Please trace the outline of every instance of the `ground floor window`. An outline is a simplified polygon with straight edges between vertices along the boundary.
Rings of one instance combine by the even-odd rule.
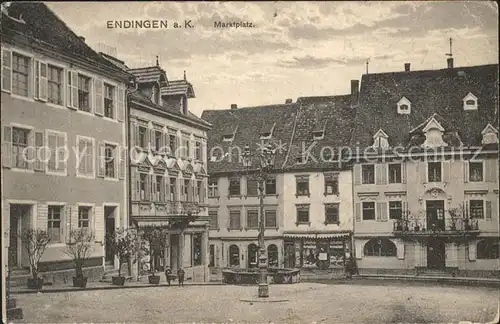
[[[380,256],[387,257],[396,256],[396,248],[395,244],[388,239],[384,238],[375,238],[370,240],[365,244],[364,249],[364,256]]]
[[[272,245],[269,245],[267,250],[268,254],[268,266],[271,267],[277,267],[279,266],[278,257],[278,249],[276,245],[274,244],[270,244]]]
[[[239,255],[239,249],[237,245],[231,245],[229,248],[229,265],[233,267],[238,266],[240,265],[239,260],[240,256]]]
[[[477,259],[499,259],[499,241],[496,239],[483,239],[477,243]]]
[[[292,243],[294,247],[292,247],[290,242],[287,243],[287,250],[286,263],[291,266],[292,262],[293,252],[295,249],[295,267],[313,268],[326,269],[343,267],[344,263],[344,258],[345,252],[343,240],[298,240]]]
[[[253,243],[248,245],[248,255],[247,259],[248,263],[248,267],[249,269],[256,268],[258,267],[258,263],[259,247]]]
[[[211,244],[209,250],[210,256],[209,267],[214,267],[215,265],[215,248],[214,244]]]
[[[193,266],[198,266],[202,264],[202,233],[197,233],[192,236],[193,238],[193,243],[192,245],[193,249],[192,258],[193,258],[192,262]]]

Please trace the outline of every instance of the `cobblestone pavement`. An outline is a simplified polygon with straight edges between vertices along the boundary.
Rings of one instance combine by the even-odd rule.
[[[331,285],[316,283],[301,283],[292,285],[271,285],[270,294],[276,297],[285,297],[290,301],[282,303],[247,303],[239,301],[239,298],[256,296],[257,286],[211,286],[159,287],[136,289],[87,291],[14,295],[19,305],[24,310],[24,323],[63,322],[122,322],[191,323],[195,322],[214,323],[314,323],[390,323],[394,322],[435,323],[467,321],[478,322],[485,322],[493,320],[498,310],[499,293],[495,288],[461,287],[406,286],[385,284],[375,285]]]

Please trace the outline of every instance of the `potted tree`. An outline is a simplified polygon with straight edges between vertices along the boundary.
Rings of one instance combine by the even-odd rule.
[[[43,278],[38,278],[39,270],[39,264],[42,256],[50,240],[49,234],[45,230],[39,229],[24,229],[21,234],[21,242],[27,253],[28,254],[30,271],[32,278],[28,279],[28,283],[27,284],[29,289],[35,289],[39,290],[43,285]]]
[[[142,237],[146,244],[142,245],[145,250],[145,253],[149,255],[150,268],[150,274],[148,278],[150,284],[159,284],[160,276],[156,274],[157,267],[156,260],[158,255],[167,247],[168,241],[168,234],[165,228],[153,226],[145,226],[142,231]]]
[[[86,228],[78,228],[76,229],[72,229],[69,234],[69,242],[67,243],[65,253],[70,256],[75,264],[75,277],[73,277],[73,286],[78,287],[85,288],[87,284],[88,277],[83,276],[83,265],[85,261],[90,257],[94,243],[95,238],[94,234],[90,229]]]
[[[121,270],[123,265],[128,263],[129,259],[133,256],[136,246],[136,238],[133,232],[122,228],[118,228],[114,233],[108,233],[106,236],[106,243],[112,252],[118,259],[119,263],[118,272],[118,276],[112,277],[112,284],[115,285],[124,286],[126,278],[121,275]]]

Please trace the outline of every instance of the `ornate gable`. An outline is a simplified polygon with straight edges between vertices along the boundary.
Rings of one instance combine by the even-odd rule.
[[[193,168],[190,163],[186,163],[186,165],[184,169],[185,170],[182,170],[184,174],[193,174],[194,172]]]
[[[169,158],[166,163],[168,171],[171,173],[171,172],[176,173],[180,172],[181,170],[178,164],[176,159],[172,158]]]
[[[480,142],[484,145],[491,144],[498,144],[498,130],[490,124],[488,124],[483,130],[481,133],[482,135],[482,142]]]
[[[435,116],[432,116],[430,120],[428,121],[426,125],[422,130],[426,138],[424,143],[420,147],[427,148],[445,147],[449,145],[443,141],[443,134],[445,130],[441,124],[436,120]]]
[[[397,110],[398,114],[410,114],[411,112],[411,103],[407,98],[403,96],[398,102],[397,105]]]
[[[374,142],[372,146],[372,147],[377,148],[389,148],[389,145],[388,140],[389,136],[381,129],[380,128],[374,136],[373,135]]]
[[[463,98],[463,106],[464,110],[477,110],[478,108],[478,99],[475,95],[470,92]]]

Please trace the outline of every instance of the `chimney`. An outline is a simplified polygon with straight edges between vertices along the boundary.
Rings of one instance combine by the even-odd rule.
[[[81,41],[85,42],[85,37],[81,36],[79,36],[80,40],[83,40]]]
[[[410,72],[410,63],[406,63],[404,64],[405,72]]]
[[[454,67],[453,58],[448,58],[447,61],[447,65],[449,69],[450,69]]]
[[[285,101],[285,104],[291,104],[293,100],[291,98],[287,98]]]
[[[351,80],[351,106],[354,105],[356,105],[358,103],[359,91],[359,80]]]
[[[237,104],[231,104],[230,108],[233,110],[233,109],[237,109]]]

